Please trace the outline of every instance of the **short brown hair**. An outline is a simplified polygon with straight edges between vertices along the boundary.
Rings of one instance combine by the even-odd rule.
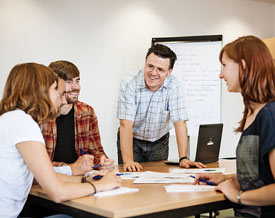
[[[275,100],[275,71],[273,59],[265,43],[258,38],[254,36],[244,36],[228,44],[221,50],[220,55],[220,62],[224,53],[232,60],[239,64],[239,81],[241,89],[241,93],[243,97],[243,101],[245,106],[243,118],[240,122],[240,126],[236,129],[237,133],[243,131],[246,119],[248,113],[253,113],[254,109],[253,107],[253,103],[266,103],[271,102]],[[245,62],[245,67],[242,63],[243,59]]]
[[[0,115],[4,114],[5,112],[12,111],[18,108],[24,111],[28,114],[39,124],[40,124],[47,119],[52,119],[56,117],[56,110],[50,99],[49,93],[49,89],[52,84],[57,80],[57,75],[49,68],[43,65],[35,63],[25,63],[14,66],[10,72],[6,82],[2,99],[0,103]]]
[[[58,74],[58,76],[64,80],[70,80],[74,78],[79,76],[80,74],[80,73],[77,67],[72,63],[68,61],[62,60],[58,60],[60,61],[57,61],[50,63],[49,67],[56,73]]]

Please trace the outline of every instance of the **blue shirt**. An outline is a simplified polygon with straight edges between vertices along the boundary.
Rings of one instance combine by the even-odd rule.
[[[128,76],[121,81],[118,103],[118,110],[117,115],[118,119],[124,119],[133,121],[133,134],[134,138],[153,142],[159,139],[169,131],[172,127],[171,121],[175,123],[183,120],[187,120],[187,115],[183,89],[176,77],[170,74],[165,80],[162,86],[155,92],[150,91],[146,86],[144,78],[144,71],[142,69]]]

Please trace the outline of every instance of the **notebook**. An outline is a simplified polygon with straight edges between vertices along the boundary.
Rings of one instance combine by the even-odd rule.
[[[195,161],[204,163],[204,164],[218,161],[219,157],[220,148],[222,135],[223,123],[218,123],[220,124],[201,124],[199,128],[199,131],[197,145]],[[177,161],[165,161],[166,164],[179,164],[179,162]]]

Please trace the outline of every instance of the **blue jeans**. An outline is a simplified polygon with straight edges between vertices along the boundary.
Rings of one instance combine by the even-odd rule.
[[[133,138],[133,149],[134,161],[137,162],[150,162],[152,161],[167,160],[168,158],[169,147],[168,149],[169,141],[169,132],[155,142],[146,141]],[[120,134],[118,129],[117,138],[117,143],[118,163],[122,165],[123,162],[120,145]]]

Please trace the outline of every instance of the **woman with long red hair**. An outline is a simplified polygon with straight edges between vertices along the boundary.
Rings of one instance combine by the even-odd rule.
[[[244,105],[244,110],[243,117],[236,131],[242,133],[236,152],[237,164],[237,174],[233,175],[198,175],[193,183],[200,183],[200,178],[206,179],[217,184],[216,190],[223,192],[226,197],[231,201],[239,204],[235,209],[235,216],[242,217],[248,217],[267,218],[274,217],[275,211],[275,118],[275,71],[273,59],[267,47],[261,40],[254,36],[241,37],[225,46],[220,53],[220,60],[222,64],[222,69],[219,77],[226,82],[229,92],[238,92],[242,94]]]

